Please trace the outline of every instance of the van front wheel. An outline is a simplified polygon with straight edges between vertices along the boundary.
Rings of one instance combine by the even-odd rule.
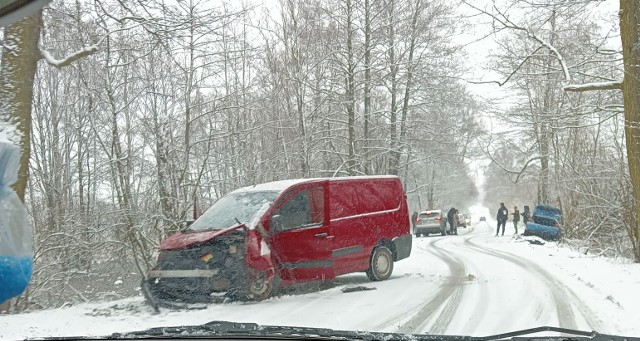
[[[385,280],[389,278],[393,270],[393,256],[391,252],[387,247],[383,246],[377,246],[374,250],[372,254],[370,262],[370,266],[366,273],[369,279],[373,281],[378,281]]]
[[[256,278],[251,278],[248,287],[248,293],[247,298],[252,300],[259,301],[263,300],[270,297],[274,290],[272,281],[269,281],[260,276]]]

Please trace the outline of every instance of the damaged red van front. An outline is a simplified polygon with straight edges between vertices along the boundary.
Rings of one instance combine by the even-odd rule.
[[[411,249],[411,236],[406,197],[399,178],[394,176],[319,179],[305,179],[280,181],[242,188],[232,192],[218,200],[186,230],[170,236],[161,244],[156,264],[143,282],[143,292],[150,301],[208,302],[218,299],[248,299],[259,300],[270,296],[277,287],[306,281],[331,280],[339,275],[354,272],[366,272],[371,280],[383,280],[389,278],[393,269],[393,262],[409,257]]]

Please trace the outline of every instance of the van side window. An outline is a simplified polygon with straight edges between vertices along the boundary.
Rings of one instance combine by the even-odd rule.
[[[275,214],[281,216],[282,224],[280,230],[288,230],[317,225],[321,225],[324,221],[324,191],[322,186],[318,186],[300,192],[288,200]]]

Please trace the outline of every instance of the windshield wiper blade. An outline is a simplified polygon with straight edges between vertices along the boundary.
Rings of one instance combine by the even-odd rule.
[[[112,339],[135,339],[152,337],[159,338],[179,337],[184,338],[249,337],[279,339],[347,340],[456,340],[467,341],[504,340],[533,340],[537,339],[552,340],[630,340],[634,338],[601,334],[594,331],[584,331],[557,327],[545,326],[480,337],[452,335],[403,334],[387,332],[348,331],[323,328],[258,325],[254,323],[238,323],[222,321],[213,321],[202,325],[152,328],[144,331],[125,333],[116,333],[107,338]],[[569,335],[571,336],[534,336],[522,337],[541,332],[555,332]]]
[[[518,340],[522,338],[513,338],[519,336],[523,336],[547,331],[553,332],[557,332],[570,335],[586,337],[591,340],[601,340],[600,337],[606,337],[609,341],[612,337],[614,341],[618,337],[600,334],[595,331],[587,331],[549,326],[542,326],[533,328],[514,331],[506,333],[498,334],[482,337],[474,337],[471,339],[475,341],[494,340],[505,339]],[[558,338],[562,339],[566,336],[560,336],[556,337],[551,337],[555,339]],[[549,337],[543,337],[546,339],[551,338]],[[626,338],[619,337],[621,340]],[[531,337],[523,339],[531,339]]]

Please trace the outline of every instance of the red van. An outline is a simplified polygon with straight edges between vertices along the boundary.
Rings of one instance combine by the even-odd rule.
[[[340,275],[356,272],[365,272],[372,281],[389,279],[393,269],[393,263],[410,256],[412,241],[406,196],[399,178],[395,176],[353,177],[289,180],[267,183],[238,189],[221,198],[184,231],[171,235],[161,244],[156,266],[148,273],[142,290],[150,301],[175,300],[187,302],[209,301],[218,296],[259,300],[268,297],[278,287],[306,281],[330,280]]]

